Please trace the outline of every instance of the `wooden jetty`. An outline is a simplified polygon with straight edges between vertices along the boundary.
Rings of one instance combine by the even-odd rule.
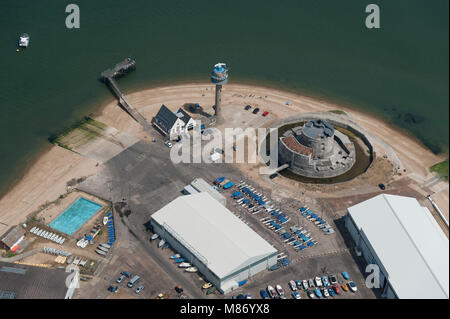
[[[150,132],[152,131],[152,127],[147,121],[131,104],[127,99],[124,93],[120,89],[115,79],[120,77],[135,70],[136,68],[136,63],[132,58],[128,58],[123,61],[117,64],[112,68],[108,69],[101,73],[101,77],[102,81],[109,85],[112,90],[119,100],[119,102],[122,106],[130,115],[134,119],[143,127],[145,131]]]

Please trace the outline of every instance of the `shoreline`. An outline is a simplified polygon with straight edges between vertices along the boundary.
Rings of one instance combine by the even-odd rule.
[[[431,175],[430,166],[444,160],[449,156],[444,153],[436,155],[430,150],[416,137],[368,112],[364,112],[347,105],[341,105],[301,94],[260,85],[240,84],[227,84],[223,90],[223,101],[225,109],[228,104],[239,105],[245,103],[256,105],[269,111],[275,116],[283,117],[302,112],[340,110],[344,111],[355,121],[369,132],[390,144],[394,141],[399,145],[391,145],[401,159],[403,165],[419,179],[424,180]],[[67,180],[74,177],[89,176],[96,173],[103,166],[95,167],[96,162],[67,150],[53,145],[43,148],[41,153],[36,155],[28,167],[7,190],[0,198],[0,211],[2,215],[9,214],[10,221],[15,220],[19,222],[36,207],[65,192]],[[136,90],[126,94],[131,103],[148,119],[155,115],[161,104],[166,104],[171,109],[181,107],[183,103],[199,103],[205,107],[208,113],[214,102],[214,85],[208,82],[196,82],[173,85],[164,85],[140,90]],[[111,97],[96,108],[91,117],[116,129],[143,139],[145,135],[139,125],[124,111],[117,106],[117,100]],[[0,216],[0,233],[2,233],[3,221],[4,216]],[[284,105],[286,101],[292,102],[289,106]]]

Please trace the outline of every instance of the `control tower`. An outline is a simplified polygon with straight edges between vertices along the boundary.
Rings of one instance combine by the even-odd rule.
[[[216,85],[215,105],[214,107],[215,111],[216,123],[223,123],[223,118],[221,114],[221,96],[222,86],[228,82],[228,69],[225,63],[217,63],[214,67],[211,73],[211,82]]]

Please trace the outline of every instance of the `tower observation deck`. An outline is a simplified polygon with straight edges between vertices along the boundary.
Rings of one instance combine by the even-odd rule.
[[[223,122],[223,119],[221,115],[221,96],[222,86],[228,82],[228,69],[225,63],[217,63],[213,68],[211,75],[211,82],[216,85],[215,103],[214,107],[215,111],[216,122],[219,123]]]

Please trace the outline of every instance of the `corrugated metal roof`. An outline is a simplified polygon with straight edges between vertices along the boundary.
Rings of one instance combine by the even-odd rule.
[[[277,252],[274,248],[220,203],[207,193],[202,192],[197,194],[178,197],[173,201],[152,215],[153,219],[162,226],[167,225],[167,231],[176,232],[176,238],[181,237],[187,248],[192,247],[204,258],[208,268],[220,278],[224,278],[228,275]]]
[[[178,118],[175,113],[174,113],[163,104],[155,117],[155,120],[158,124],[162,128],[167,132],[171,129],[177,120]]]
[[[449,241],[427,208],[421,206],[415,198],[383,194],[348,208],[349,212],[357,227],[363,231],[389,275],[389,281],[399,298],[449,298]]]
[[[15,243],[24,235],[25,235],[25,230],[20,226],[16,226],[12,228],[6,233],[4,235],[0,241],[10,248],[12,248],[11,246]]]

